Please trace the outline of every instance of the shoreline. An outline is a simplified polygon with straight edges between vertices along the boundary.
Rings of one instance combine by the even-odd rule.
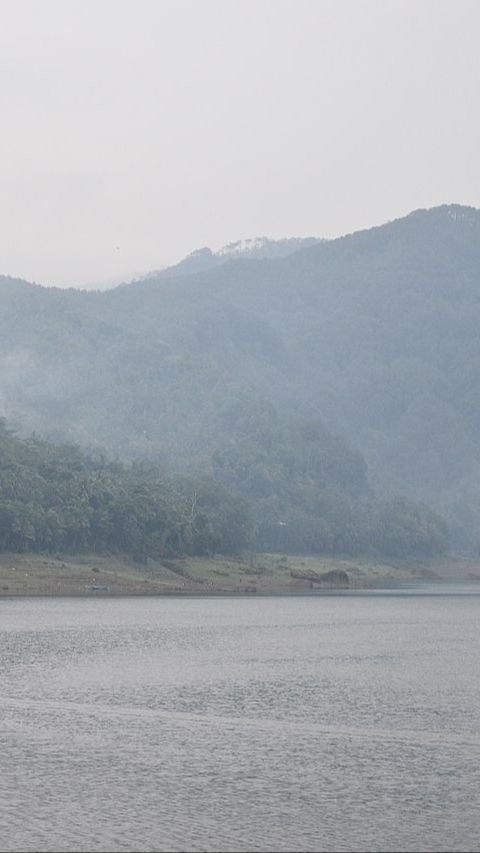
[[[243,593],[231,591],[187,592],[170,592],[148,593],[141,592],[107,593],[99,596],[81,592],[49,593],[28,592],[10,595],[0,594],[0,602],[28,599],[43,600],[51,600],[55,599],[66,600],[93,600],[158,599],[176,599],[180,600],[205,599],[229,599],[234,598],[245,599],[298,598],[358,597],[376,594],[381,597],[390,593],[398,595],[405,593],[406,597],[415,590],[424,589],[426,594],[432,594],[431,590],[435,590],[434,594],[440,596],[448,596],[452,594],[449,587],[453,586],[457,589],[456,595],[471,595],[471,590],[464,593],[458,590],[463,586],[468,588],[473,586],[477,587],[480,594],[480,583],[476,581],[445,581],[440,584],[432,582],[416,583],[394,587],[390,586],[347,589],[335,589],[298,592],[278,591],[254,593]]]
[[[148,559],[140,564],[127,555],[69,554],[49,555],[0,553],[0,598],[43,597],[117,598],[122,597],[224,597],[309,596],[371,591],[386,592],[414,586],[449,583],[472,584],[480,581],[480,559],[454,555],[426,560],[389,560],[311,555],[251,554],[239,556],[192,557],[172,559]]]

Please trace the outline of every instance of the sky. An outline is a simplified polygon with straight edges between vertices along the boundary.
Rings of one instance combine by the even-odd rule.
[[[414,209],[452,202],[480,207],[480,2],[474,0],[193,0],[0,0],[0,273],[66,287],[131,277],[174,262],[203,245],[216,249],[229,242],[248,237],[337,236],[403,216]]]

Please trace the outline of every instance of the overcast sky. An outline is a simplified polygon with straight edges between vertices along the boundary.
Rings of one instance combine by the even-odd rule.
[[[175,0],[0,0],[0,272],[48,284],[69,285],[131,275],[173,262],[195,248],[208,245],[215,249],[235,239],[256,236],[333,236],[381,223],[417,208],[455,202],[480,206],[480,2],[474,0]]]

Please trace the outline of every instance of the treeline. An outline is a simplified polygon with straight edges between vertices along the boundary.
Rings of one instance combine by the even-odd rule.
[[[173,481],[152,478],[133,466],[128,467],[109,461],[100,454],[87,454],[75,446],[50,444],[37,439],[19,440],[0,422],[0,549],[16,551],[125,552],[135,556],[213,553],[217,550],[231,552],[245,547],[250,535],[250,518],[244,501],[229,494],[220,486],[206,479]]]
[[[149,556],[178,556],[190,554],[238,553],[247,549],[288,552],[381,553],[402,556],[439,553],[446,545],[445,523],[426,508],[401,500],[380,503],[369,493],[362,458],[343,447],[341,440],[331,438],[317,422],[296,424],[289,428],[251,418],[250,425],[238,423],[238,431],[232,430],[229,446],[219,449],[213,461],[211,476],[191,477],[162,476],[151,463],[126,466],[95,453],[88,454],[75,446],[51,444],[35,438],[23,440],[11,433],[4,422],[0,422],[0,550],[8,551],[128,553],[141,560]]]

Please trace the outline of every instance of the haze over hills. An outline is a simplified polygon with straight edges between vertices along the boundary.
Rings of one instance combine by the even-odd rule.
[[[242,494],[259,494],[264,502],[277,502],[271,516],[279,519],[283,504],[278,494],[291,476],[293,493],[285,505],[308,504],[309,465],[315,470],[309,436],[326,450],[316,469],[316,484],[328,479],[330,499],[343,480],[350,495],[368,492],[359,454],[364,455],[373,487],[387,498],[399,493],[424,502],[449,518],[457,542],[477,546],[480,517],[480,299],[480,212],[474,208],[448,205],[430,210],[419,210],[402,219],[335,240],[315,242],[283,257],[218,256],[206,250],[192,255],[176,267],[103,293],[42,288],[5,277],[0,280],[2,298],[0,396],[2,412],[19,430],[100,447],[127,459],[152,459],[163,466],[191,474],[210,473]]]
[[[162,266],[152,271],[113,277],[100,281],[94,281],[81,285],[81,289],[94,290],[107,290],[122,284],[149,279],[161,275],[167,277],[204,271],[220,265],[234,258],[270,258],[284,257],[298,250],[318,243],[322,238],[313,237],[289,238],[275,240],[265,237],[259,237],[239,240],[228,244],[215,251],[206,246],[193,251],[179,262],[170,266]]]

